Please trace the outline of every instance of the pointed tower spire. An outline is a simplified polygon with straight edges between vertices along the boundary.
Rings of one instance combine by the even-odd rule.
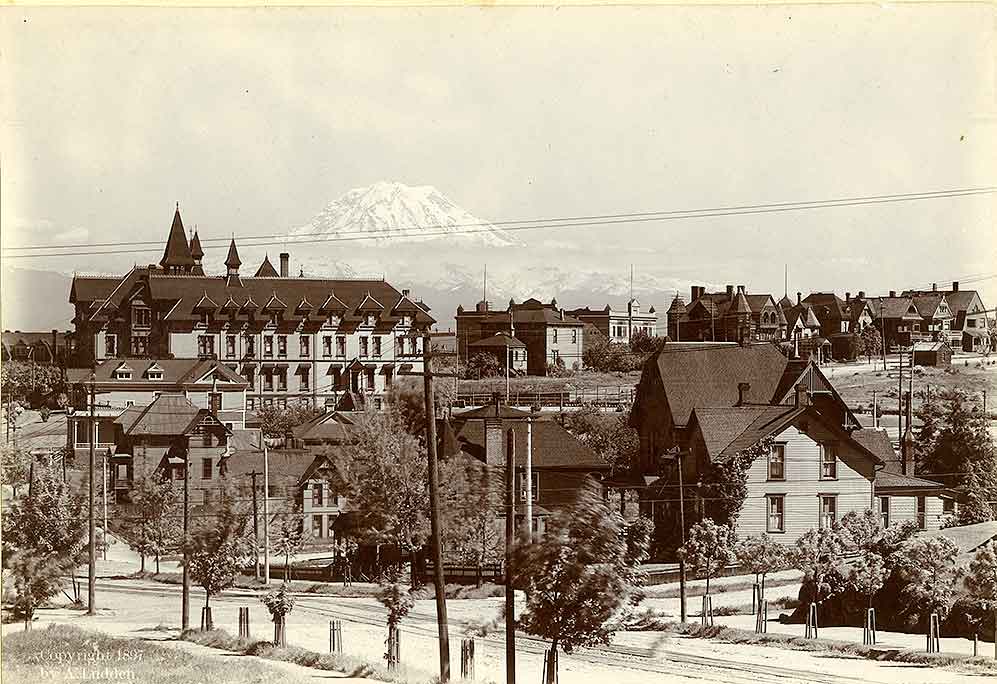
[[[160,264],[167,273],[189,273],[194,265],[194,261],[186,238],[178,204],[175,213],[166,246]]]
[[[202,263],[202,259],[204,255],[200,242],[196,226],[190,242],[190,249],[192,258],[194,262],[191,272],[194,275],[203,276],[204,274]]]
[[[237,249],[236,243],[233,236],[231,240],[226,259],[224,262],[228,270],[228,275],[238,275],[238,271],[241,261]]]

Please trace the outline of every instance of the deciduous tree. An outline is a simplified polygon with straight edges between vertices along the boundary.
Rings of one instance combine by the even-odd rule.
[[[867,361],[871,363],[872,357],[877,357],[882,353],[883,347],[882,335],[878,329],[873,325],[869,325],[861,332],[862,346],[862,351],[867,357]]]
[[[298,405],[292,405],[287,407],[269,406],[263,406],[256,411],[256,418],[265,437],[270,438],[282,438],[295,427],[304,423],[318,415],[321,411],[310,406]]]
[[[924,608],[924,614],[937,613],[943,618],[952,604],[956,583],[963,570],[957,565],[958,547],[945,537],[929,537],[917,536],[906,541],[896,553],[895,564],[904,584],[903,593],[913,604]]]
[[[853,563],[849,570],[849,582],[854,589],[867,597],[869,607],[871,607],[873,597],[884,585],[890,573],[884,562],[883,557],[871,550],[865,550]]]
[[[0,446],[0,483],[11,487],[14,498],[17,498],[18,488],[27,484],[30,471],[31,457],[28,450],[10,445]]]
[[[819,602],[841,591],[844,587],[844,578],[841,573],[842,557],[848,546],[837,529],[827,528],[810,530],[797,540],[793,555],[794,566],[803,572],[807,581],[813,583],[815,594],[815,601]]]
[[[277,517],[276,525],[272,527],[271,537],[273,546],[273,550],[276,555],[284,557],[284,581],[290,581],[290,559],[301,551],[304,544],[303,515],[300,501],[294,500],[285,503]]]
[[[760,588],[760,592],[764,595],[765,580],[767,574],[788,568],[789,561],[786,549],[766,534],[754,536],[749,536],[737,543],[735,553],[738,564],[744,569],[754,574],[756,583]]]
[[[493,472],[488,465],[469,458],[456,457],[446,464],[441,464],[441,479],[449,480],[443,506],[445,515],[443,540],[445,555],[451,560],[470,565],[477,569],[477,585],[481,586],[483,579],[483,566],[502,559],[504,552],[504,532],[498,524],[497,513],[501,508],[503,487],[499,485],[498,478],[500,474]],[[448,474],[444,478],[444,468]]]
[[[527,603],[517,625],[531,634],[550,640],[552,653],[560,648],[569,654],[576,647],[608,643],[614,631],[612,620],[622,609],[634,606],[639,599],[640,565],[647,556],[649,527],[641,521],[627,526],[619,515],[609,510],[592,483],[581,490],[575,505],[556,513],[549,519],[545,534],[531,544],[521,541],[516,547],[513,562],[513,580],[518,588],[526,589]],[[546,682],[552,683],[557,673],[548,669]]]
[[[246,536],[247,514],[239,511],[231,494],[223,490],[220,502],[214,513],[197,525],[189,535],[185,547],[189,560],[188,570],[192,579],[205,590],[205,608],[210,607],[210,598],[232,586],[241,568],[252,557],[252,546]]]
[[[679,550],[680,556],[696,576],[706,579],[706,595],[710,594],[710,580],[735,560],[734,546],[736,539],[732,528],[726,525],[719,525],[707,517],[690,528],[686,542]]]

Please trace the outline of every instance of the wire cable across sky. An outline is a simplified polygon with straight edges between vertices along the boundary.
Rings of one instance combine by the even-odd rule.
[[[455,224],[450,226],[432,225],[375,233],[364,230],[341,231],[333,234],[316,233],[248,235],[233,235],[229,237],[209,237],[200,239],[206,249],[222,249],[234,237],[242,248],[295,244],[463,235],[490,232],[500,226],[504,232],[606,226],[652,222],[792,212],[819,209],[859,206],[985,195],[997,193],[997,186],[979,187],[908,193],[847,197],[830,199],[711,207],[707,208],[576,216]],[[8,246],[2,249],[6,255],[21,258],[46,258],[148,253],[158,253],[162,248],[162,240],[42,245]]]

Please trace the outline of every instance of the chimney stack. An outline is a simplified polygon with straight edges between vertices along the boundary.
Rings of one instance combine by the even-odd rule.
[[[894,290],[890,290],[889,293],[889,297],[894,298],[896,297],[896,291]]]
[[[797,408],[804,407],[809,405],[809,394],[808,396],[806,385],[802,383],[796,385],[795,392],[794,404]]]
[[[845,295],[845,300],[846,302],[850,302],[851,300],[851,294],[850,292],[846,292]]]
[[[726,284],[726,294],[729,298],[733,297],[734,289],[733,285],[728,284],[727,286]]]
[[[407,297],[410,293],[410,290],[408,289],[403,289],[402,291],[402,295]]]
[[[280,262],[280,277],[289,277],[289,253],[283,252],[279,254]]]
[[[698,297],[698,286],[694,285],[692,285],[690,289],[691,298],[691,302],[696,300]]]
[[[802,302],[802,293],[798,291],[796,294],[797,294],[797,305],[800,305]]]
[[[745,285],[738,285],[737,288],[738,293],[743,294],[745,294]]]
[[[490,417],[485,419],[485,459],[487,465],[495,467],[503,467],[505,462],[502,423],[500,416],[500,401],[498,392],[493,392],[492,397],[492,405],[494,409],[494,418]]]
[[[858,293],[858,298],[861,299],[865,299],[865,292],[860,290]]]
[[[932,291],[937,291],[937,283],[932,283]]]
[[[955,293],[959,291],[959,281],[952,281],[952,289]]]
[[[750,383],[742,382],[738,384],[738,400],[737,405],[740,406],[744,405],[746,402],[745,394],[750,390]]]

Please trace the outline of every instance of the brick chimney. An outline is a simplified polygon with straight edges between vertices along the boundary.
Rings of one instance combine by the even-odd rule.
[[[403,289],[402,291],[402,295],[407,297],[410,293],[410,290],[408,289]]]
[[[932,283],[932,291],[937,291],[937,283]]]
[[[809,397],[806,385],[802,383],[795,385],[795,391],[794,404],[797,408],[802,407],[809,406]]]
[[[485,454],[487,466],[504,466],[505,461],[504,452],[502,421],[498,417],[500,409],[499,393],[496,392],[492,394],[492,402],[490,406],[494,408],[494,417],[485,418]]]
[[[959,291],[959,281],[952,281],[952,291],[957,292]]]
[[[889,293],[889,297],[894,298],[896,297],[896,291],[894,290],[890,290]]]
[[[734,289],[733,285],[728,284],[727,286],[726,284],[726,294],[728,298],[732,298],[733,297]]]
[[[861,291],[861,289],[858,293],[858,298],[861,299],[865,299],[865,291]]]
[[[690,302],[695,301],[698,297],[698,286],[694,285],[692,285],[690,289],[690,293],[691,297]]]
[[[279,254],[280,264],[280,277],[289,277],[289,253],[283,252]]]
[[[797,305],[800,305],[802,302],[802,293],[798,291],[796,294],[797,294]]]
[[[737,406],[743,406],[746,402],[746,396],[745,396],[750,389],[750,383],[742,382],[738,384],[738,399]]]
[[[845,300],[846,302],[850,302],[851,300],[851,294],[850,292],[846,292],[845,295]]]

